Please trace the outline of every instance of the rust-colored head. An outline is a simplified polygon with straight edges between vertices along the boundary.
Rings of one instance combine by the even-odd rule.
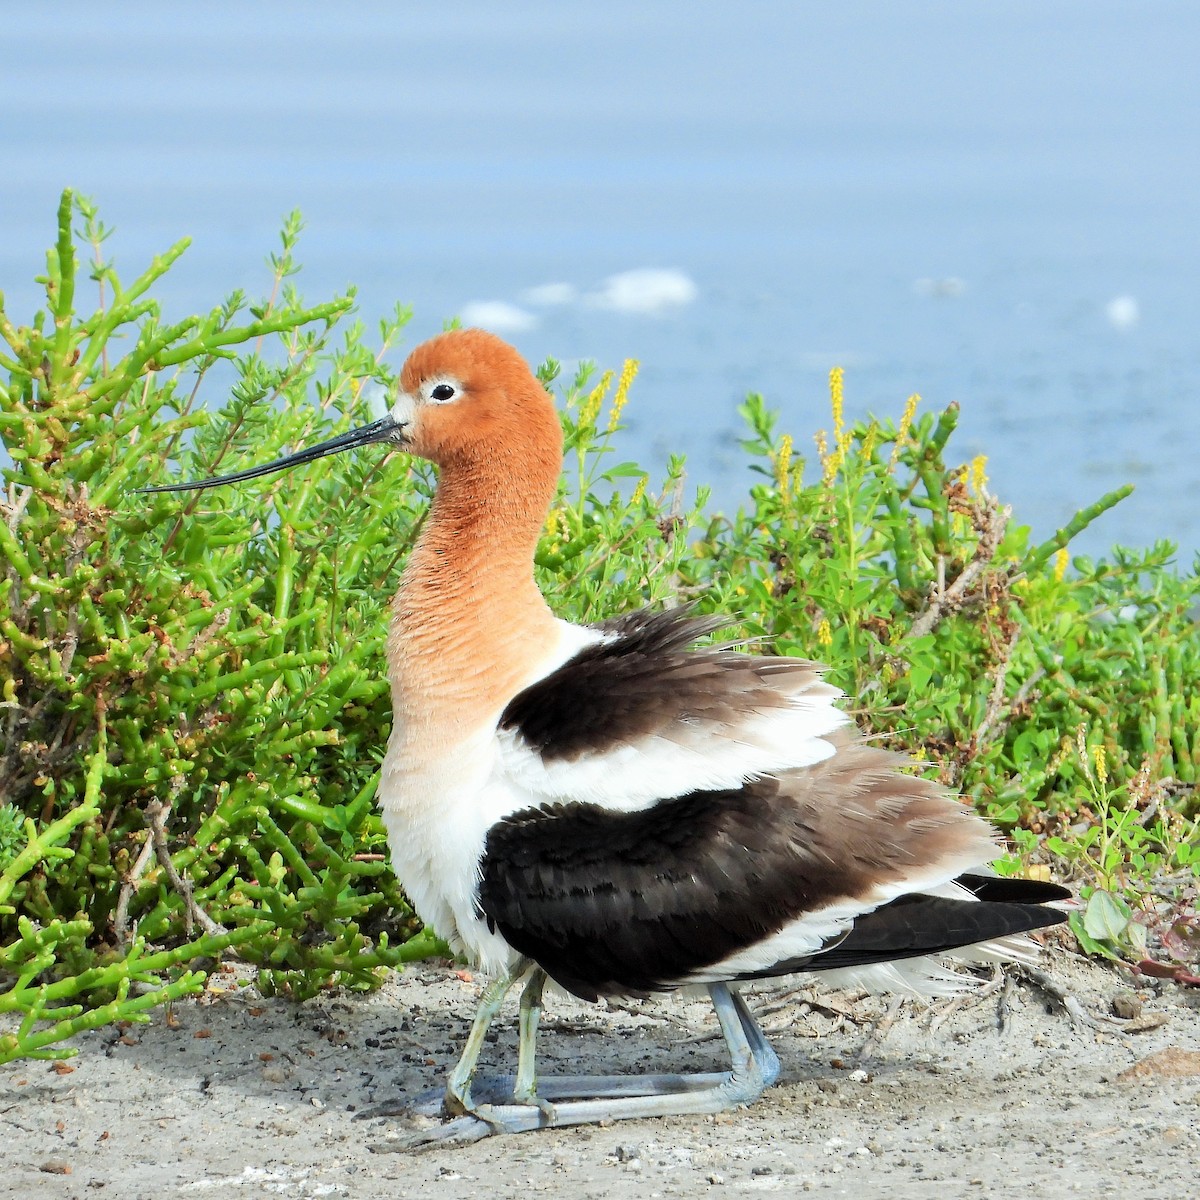
[[[481,329],[445,331],[414,349],[402,368],[399,393],[390,413],[400,429],[404,449],[446,467],[478,463],[494,456],[553,466],[556,475],[561,461],[561,428],[552,401],[521,355],[503,340]]]
[[[478,488],[530,486],[535,496],[553,487],[561,467],[562,447],[561,425],[551,399],[517,351],[495,335],[476,329],[446,331],[415,348],[402,369],[401,388],[389,413],[371,423],[267,463],[225,475],[143,489],[147,492],[170,492],[202,489],[248,480],[372,443],[386,443],[433,461],[453,475],[473,478]]]

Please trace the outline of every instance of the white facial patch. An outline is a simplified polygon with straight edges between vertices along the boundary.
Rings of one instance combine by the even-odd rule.
[[[420,397],[423,402],[431,405],[452,404],[462,396],[464,390],[460,381],[453,377],[446,375],[438,375],[423,382],[420,389]]]
[[[412,424],[415,414],[416,402],[413,396],[403,391],[398,391],[390,411],[390,416],[400,425],[406,426]]]

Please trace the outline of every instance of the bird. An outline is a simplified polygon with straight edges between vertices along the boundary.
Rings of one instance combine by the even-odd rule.
[[[617,1119],[719,1111],[754,1101],[779,1075],[780,1063],[741,993],[746,983],[799,973],[881,989],[940,995],[967,985],[945,960],[1026,962],[1038,949],[1026,933],[1061,922],[1067,890],[1049,882],[997,876],[987,865],[999,855],[998,832],[948,790],[905,769],[908,759],[860,733],[818,663],[713,640],[733,619],[682,608],[631,611],[588,625],[556,617],[536,584],[533,558],[562,473],[563,434],[554,400],[516,349],[483,329],[451,329],[415,347],[404,363],[388,413],[368,424],[270,462],[217,477],[145,490],[176,491],[232,484],[375,443],[431,461],[439,474],[434,498],[393,600],[385,653],[395,715],[377,790],[393,867],[418,916],[488,978],[463,1050],[438,1100],[442,1123],[413,1137],[422,1144]],[[706,987],[728,1050],[729,1070],[688,1075],[538,1076],[535,1040],[547,982],[587,1002]],[[476,1068],[490,1023],[520,985],[516,1073],[485,1078]]]

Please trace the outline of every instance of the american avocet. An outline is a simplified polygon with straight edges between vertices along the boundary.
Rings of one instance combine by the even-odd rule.
[[[453,1120],[429,1137],[471,1138],[493,1132],[673,1113],[706,1113],[751,1101],[777,1077],[779,1063],[734,983],[817,971],[877,988],[936,993],[965,986],[938,959],[1021,960],[1035,949],[1021,934],[1064,919],[1045,903],[1068,895],[1055,885],[994,877],[984,865],[998,852],[992,827],[940,787],[902,772],[903,757],[861,740],[815,663],[692,644],[722,623],[681,612],[637,612],[587,627],[556,619],[535,585],[533,555],[561,470],[561,430],[552,401],[515,350],[487,332],[465,330],[442,333],[410,354],[390,413],[369,425],[265,465],[167,491],[239,481],[377,441],[433,461],[441,469],[437,494],[394,601],[387,653],[395,716],[379,790],[395,871],[421,918],[492,977],[443,1101]],[[706,984],[733,1062],[728,1073],[681,1076],[542,1078],[535,1074],[534,1042],[546,977],[580,998],[649,994]],[[477,1081],[476,1064],[487,1029],[509,989],[522,980],[516,1076]]]

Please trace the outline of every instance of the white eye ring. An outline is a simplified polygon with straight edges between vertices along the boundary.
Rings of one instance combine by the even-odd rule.
[[[450,402],[457,398],[458,391],[454,385],[443,381],[432,387],[429,393],[429,402],[437,404]]]

